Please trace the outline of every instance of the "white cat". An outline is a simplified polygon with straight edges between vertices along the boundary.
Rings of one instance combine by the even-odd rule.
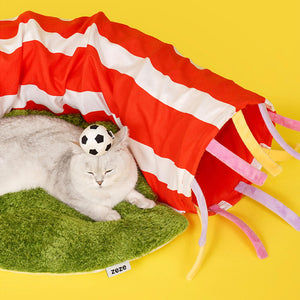
[[[97,157],[85,153],[79,145],[73,142],[78,142],[82,129],[60,119],[37,115],[14,117],[0,119],[0,195],[11,192],[40,187],[44,189],[50,194],[78,211],[96,221],[108,221],[121,219],[119,213],[112,208],[123,200],[135,205],[140,208],[151,208],[155,206],[155,202],[146,198],[134,189],[137,181],[137,166],[127,147],[126,141],[128,137],[127,130],[122,129],[116,134],[112,148],[104,155]]]

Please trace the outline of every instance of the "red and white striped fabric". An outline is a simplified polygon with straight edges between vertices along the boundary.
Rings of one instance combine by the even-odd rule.
[[[191,183],[196,175],[210,206],[223,200],[237,199],[239,193],[233,190],[241,178],[239,177],[228,186],[228,180],[224,178],[216,185],[217,177],[210,183],[202,182],[217,172],[210,167],[211,156],[205,150],[210,141],[218,135],[225,146],[232,149],[232,137],[235,133],[233,126],[229,121],[236,111],[243,109],[246,117],[257,113],[256,104],[265,102],[264,98],[240,87],[233,82],[217,75],[208,70],[196,67],[190,60],[179,55],[173,47],[127,26],[109,21],[103,13],[68,21],[27,12],[12,20],[0,21],[0,116],[14,108],[48,109],[57,114],[73,112],[80,112],[88,122],[106,119],[112,120],[119,126],[128,126],[130,131],[130,147],[147,180],[162,201],[179,210],[195,212],[194,202],[191,190]],[[264,125],[259,116],[253,118],[252,124]],[[254,158],[244,149],[245,155],[240,155],[249,162]],[[262,129],[263,134],[258,133],[257,139],[265,140],[266,130]],[[221,134],[225,124],[230,134]],[[216,189],[220,190],[216,201]],[[219,168],[227,168],[220,163]]]

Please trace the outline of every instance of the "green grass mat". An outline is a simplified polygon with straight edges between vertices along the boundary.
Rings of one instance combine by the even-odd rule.
[[[167,243],[183,232],[189,226],[186,218],[164,205],[159,205],[151,209],[140,209],[124,201],[119,204],[114,208],[122,215],[122,220],[109,222],[95,222],[62,203],[41,189],[20,192],[7,194],[0,197],[0,268],[15,271],[39,273],[78,273],[104,269],[109,266],[128,260],[132,260],[141,257]],[[140,173],[137,189],[150,199],[154,199],[155,195]],[[85,127],[86,123],[80,115],[68,115],[60,117],[78,126]],[[37,113],[52,115],[51,113],[34,111],[16,110],[6,116]],[[111,122],[100,122],[114,132],[118,129]]]

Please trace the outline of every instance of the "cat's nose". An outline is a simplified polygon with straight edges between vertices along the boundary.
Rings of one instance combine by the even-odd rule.
[[[97,181],[98,185],[101,186],[103,182],[104,181]]]

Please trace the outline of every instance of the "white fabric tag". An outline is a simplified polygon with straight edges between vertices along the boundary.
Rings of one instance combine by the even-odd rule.
[[[131,268],[129,261],[125,261],[125,262],[120,263],[106,268],[106,272],[109,279],[110,278],[123,273],[130,270]]]
[[[227,210],[233,206],[229,203],[223,200],[219,202],[218,205],[221,209]]]

